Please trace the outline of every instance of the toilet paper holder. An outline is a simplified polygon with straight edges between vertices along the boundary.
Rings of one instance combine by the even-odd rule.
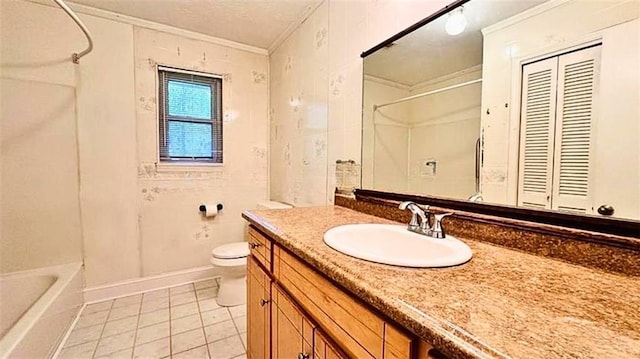
[[[206,206],[204,204],[200,204],[198,209],[200,212],[205,213],[206,213]],[[223,204],[219,203],[216,206],[217,210],[220,211],[223,209]]]

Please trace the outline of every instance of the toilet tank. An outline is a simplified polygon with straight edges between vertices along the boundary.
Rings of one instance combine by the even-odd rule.
[[[257,204],[257,209],[283,209],[292,208],[292,206],[281,202],[273,201],[267,201],[265,202],[261,202]]]

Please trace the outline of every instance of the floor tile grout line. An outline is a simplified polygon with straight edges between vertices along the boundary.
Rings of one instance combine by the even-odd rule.
[[[138,317],[137,316],[136,326],[134,334],[134,338],[132,350],[130,358],[133,359],[135,351],[135,349],[137,341],[137,336],[139,328],[140,321],[142,308],[142,304],[144,296],[144,293],[142,293],[139,304]]]
[[[172,344],[173,340],[172,335],[173,337],[172,328],[172,311],[171,292],[171,287],[167,289],[169,294],[168,298],[169,308],[168,307],[169,313],[169,353],[168,357],[172,357],[173,355],[173,351]]]
[[[87,306],[83,306],[80,311],[77,315],[77,320],[70,329],[68,329],[69,333],[69,337],[67,337],[63,343],[61,343],[62,347],[60,350],[60,352],[65,349],[75,347],[89,343],[93,340],[89,340],[85,341],[72,345],[67,345],[70,335],[74,332],[78,330],[84,330],[92,327],[96,327],[102,325],[106,325],[106,322],[102,324],[96,324],[83,327],[78,327],[79,321],[81,317],[85,315],[85,310],[86,310]],[[109,308],[102,310],[96,311],[91,313],[87,313],[86,315],[90,315],[102,312],[106,312],[110,311],[111,305]],[[94,340],[99,341],[100,337]],[[96,302],[91,304],[97,304]],[[107,313],[108,318],[109,313]]]
[[[231,312],[229,308],[227,307],[226,309],[228,310],[230,317],[235,329],[236,329],[236,334],[239,335],[240,333],[237,325]]]
[[[75,344],[71,345],[67,345],[68,343],[68,337],[67,339],[62,347],[62,349],[77,347],[77,346],[89,343],[90,342],[94,340],[92,340],[85,341]],[[80,330],[89,329],[88,328],[100,326],[102,324],[95,324],[95,325],[78,328],[76,327],[77,323],[75,327],[74,325],[70,330],[70,335],[75,331]],[[93,339],[95,340],[99,340],[99,338],[97,339]]]
[[[240,333],[239,335],[237,332],[234,334],[232,334],[228,336],[221,338],[219,338],[210,342],[207,342],[207,345],[213,343],[214,343],[228,339],[233,337],[236,336],[240,337]]]
[[[200,306],[200,298],[199,298],[197,289],[195,287],[195,281],[193,284],[196,298],[196,302],[198,309],[198,314],[200,319],[201,327],[204,337],[205,346],[208,357],[211,358],[212,356],[209,349],[206,332],[205,330],[204,321],[202,318],[202,312]]]
[[[231,318],[231,320],[236,330],[236,332],[235,334],[238,338],[239,339],[246,354],[246,348],[244,347],[244,343],[242,342],[242,338],[240,337],[240,333],[237,325],[236,322],[233,317],[230,309],[227,306],[227,309]],[[231,335],[230,337],[232,337]]]
[[[132,347],[120,349],[116,352],[125,350],[131,348],[132,351],[130,359],[134,357],[135,347],[140,344],[137,337],[141,327],[142,306],[145,301],[145,293],[140,293],[140,297],[137,303],[130,303],[118,307],[115,299],[111,299],[108,308],[105,308],[106,316],[103,322],[94,326],[101,326],[99,335],[91,354],[91,358],[95,358],[98,354],[97,349],[103,340],[123,333],[118,333],[105,337],[107,324],[133,317],[133,315],[121,318],[110,320],[113,310],[119,308],[138,304],[135,322],[135,328],[124,332],[133,332],[133,338]],[[187,304],[195,302],[198,316],[197,320],[201,326],[199,329],[204,337],[204,341],[203,345],[206,346],[207,355],[211,357],[209,344],[227,339],[236,336],[241,340],[238,326],[229,308],[227,307],[220,307],[211,309],[210,311],[218,309],[225,308],[235,330],[234,334],[209,342],[207,340],[203,315],[209,311],[202,312],[201,301],[210,299],[215,301],[215,296],[209,297],[208,295],[202,296],[201,292],[207,290],[214,290],[216,287],[215,282],[209,287],[196,289],[194,282],[188,284],[191,288],[186,291],[174,295],[174,300],[176,295],[187,295],[187,293],[193,293],[194,301],[180,304]],[[168,295],[161,298],[151,297],[157,300],[165,298],[168,303],[168,309],[169,341],[169,357],[195,348],[190,348],[175,354],[172,346],[174,333],[171,324],[174,317],[172,311],[172,307],[179,304],[173,302],[171,296],[171,288],[167,288]],[[150,326],[165,323],[166,320],[146,326]],[[155,311],[160,311],[166,308],[160,308]],[[87,326],[79,329],[89,328],[92,326]],[[224,321],[212,324],[213,326]]]
[[[111,311],[115,302],[115,300],[111,300],[111,304],[109,307],[108,311],[107,316],[104,321],[102,329],[91,355],[91,358],[95,358],[96,352],[97,354],[97,349],[102,339],[102,336],[106,327]]]
[[[200,290],[203,290],[216,287],[218,286],[217,282],[214,280],[212,280],[216,283],[210,286],[206,287],[198,288],[195,287],[195,283],[197,283],[198,282],[194,282],[194,288],[196,292]],[[203,281],[207,281],[209,280],[205,280]]]

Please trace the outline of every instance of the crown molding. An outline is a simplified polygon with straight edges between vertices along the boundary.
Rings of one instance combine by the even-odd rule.
[[[298,19],[298,20],[289,25],[281,35],[276,38],[273,42],[268,48],[268,53],[270,54],[276,51],[279,46],[292,34],[322,5],[326,0],[324,0],[308,6]]]
[[[192,39],[258,54],[263,55],[268,55],[268,50],[261,48],[237,42],[216,37],[159,23],[109,11],[71,2],[67,2],[69,6],[77,13],[101,18],[117,22],[159,31],[181,36]],[[58,8],[55,4],[39,0],[25,0],[25,1],[42,5]]]

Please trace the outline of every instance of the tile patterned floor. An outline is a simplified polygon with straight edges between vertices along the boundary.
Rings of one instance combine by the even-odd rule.
[[[58,359],[124,358],[128,359],[137,358],[152,359],[156,358],[193,359],[207,358],[216,359],[246,359],[246,305],[225,308],[218,306],[215,299],[219,287],[214,279],[189,284],[93,304],[87,305],[63,346]]]

